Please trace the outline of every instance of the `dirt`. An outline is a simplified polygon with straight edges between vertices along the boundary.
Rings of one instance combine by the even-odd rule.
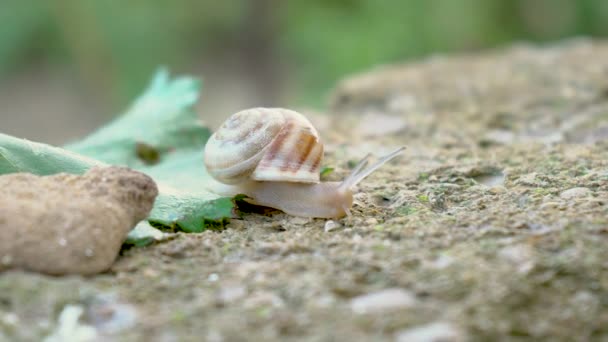
[[[149,247],[127,249],[108,273],[92,277],[51,277],[14,271],[0,275],[0,339],[36,340],[57,331],[59,317],[69,303],[85,309],[80,324],[95,327],[98,339],[175,341],[304,340],[324,341],[341,340],[536,340],[569,341],[608,340],[608,141],[608,43],[578,40],[547,47],[519,46],[477,54],[435,57],[420,62],[381,68],[345,80],[334,91],[330,120],[313,118],[326,142],[326,164],[337,169],[327,177],[334,180],[344,177],[354,162],[370,151],[379,155],[400,145],[408,145],[406,153],[371,176],[359,186],[352,217],[334,221],[291,217],[279,212],[245,213],[222,230],[194,234],[177,234],[173,239]],[[377,127],[379,133],[358,133],[357,123],[364,119]]]

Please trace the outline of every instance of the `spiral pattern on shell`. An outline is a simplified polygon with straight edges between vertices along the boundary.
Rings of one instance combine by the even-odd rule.
[[[204,158],[207,171],[217,180],[226,184],[235,184],[247,179],[262,181],[280,181],[310,183],[318,183],[323,152],[323,147],[316,130],[304,116],[294,111],[280,108],[253,108],[236,113],[225,121],[218,131],[211,136],[206,145]]]

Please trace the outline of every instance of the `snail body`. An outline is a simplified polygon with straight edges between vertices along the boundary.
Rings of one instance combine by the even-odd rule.
[[[242,111],[233,115],[210,137],[205,148],[205,164],[210,175],[218,182],[210,190],[222,195],[245,194],[249,203],[276,208],[295,216],[326,218],[339,218],[349,214],[353,201],[353,187],[368,175],[403,151],[404,147],[398,149],[366,168],[370,155],[366,156],[342,182],[320,182],[320,171],[323,154],[323,146],[317,131],[304,116],[294,111],[278,108],[255,108]]]

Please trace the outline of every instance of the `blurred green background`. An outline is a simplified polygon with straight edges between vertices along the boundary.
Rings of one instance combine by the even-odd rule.
[[[468,51],[504,45],[516,41],[547,42],[574,36],[608,36],[608,0],[315,0],[301,1],[267,0],[231,1],[191,0],[171,1],[143,0],[116,1],[108,0],[1,0],[0,6],[0,131],[46,142],[59,143],[81,136],[122,110],[145,86],[155,69],[164,64],[174,73],[188,74],[205,79],[199,112],[211,122],[241,108],[260,105],[323,108],[328,92],[341,77],[382,64],[423,57],[430,54],[457,51]]]

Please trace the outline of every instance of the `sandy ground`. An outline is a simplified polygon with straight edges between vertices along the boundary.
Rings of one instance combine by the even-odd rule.
[[[481,54],[432,58],[418,63],[381,68],[344,80],[335,90],[329,117],[311,114],[327,144],[326,165],[337,168],[328,178],[334,180],[343,178],[351,165],[368,152],[380,155],[402,144],[409,147],[404,155],[372,175],[360,185],[351,219],[332,221],[291,217],[277,211],[247,212],[220,231],[177,235],[172,240],[148,247],[125,250],[110,272],[92,277],[51,277],[13,271],[0,275],[0,339],[36,340],[55,332],[67,304],[84,309],[80,328],[93,327],[98,339],[170,341],[310,340],[314,341],[363,340],[534,340],[571,341],[608,340],[608,107],[608,43],[572,40],[553,47],[535,48],[520,46]]]

